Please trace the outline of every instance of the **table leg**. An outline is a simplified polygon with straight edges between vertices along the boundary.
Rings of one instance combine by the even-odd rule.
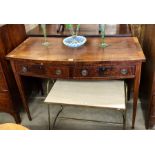
[[[134,128],[136,115],[137,108],[137,104],[139,91],[140,80],[141,74],[141,63],[140,63],[136,65],[135,77],[134,82],[134,87],[133,102],[133,109],[132,124],[132,128]]]
[[[16,123],[19,124],[21,123],[21,120],[19,114],[15,113],[12,114],[14,118]]]
[[[29,109],[26,99],[24,91],[24,88],[22,82],[21,77],[16,71],[15,66],[13,61],[11,61],[11,64],[12,68],[15,78],[19,91],[19,92],[21,96],[22,101],[24,108],[27,113],[29,120],[32,120]]]
[[[132,82],[134,80],[129,79],[127,80],[126,81],[128,87],[127,96],[127,100],[129,101],[131,97]]]
[[[62,111],[63,110],[63,106],[61,105],[60,104],[61,108],[58,112],[54,120],[52,129],[54,129],[57,119],[59,115]]]

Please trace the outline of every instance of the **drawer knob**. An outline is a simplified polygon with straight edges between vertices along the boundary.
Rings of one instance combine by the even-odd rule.
[[[58,69],[55,71],[56,75],[61,75],[62,71],[59,69]]]
[[[28,71],[27,67],[25,66],[22,67],[22,72],[25,73]]]
[[[121,74],[125,75],[129,72],[128,71],[127,69],[121,69]]]
[[[81,71],[82,76],[87,76],[88,74],[88,70],[84,69]]]

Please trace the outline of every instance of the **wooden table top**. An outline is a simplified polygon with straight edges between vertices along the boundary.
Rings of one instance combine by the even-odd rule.
[[[132,36],[132,34],[130,28],[128,24],[106,24],[105,35],[108,36],[118,36],[123,37]],[[99,24],[81,24],[80,27],[79,34],[81,35],[94,37],[92,36],[101,36],[101,34],[99,32]],[[58,26],[58,24],[47,24],[47,29],[46,27],[47,32],[47,36],[55,36],[60,37],[65,36],[69,36],[70,34],[69,29],[68,31],[65,27],[64,32],[57,32]],[[38,26],[31,30],[26,34],[29,36],[43,36],[42,30],[39,25]]]
[[[33,60],[47,62],[51,61],[52,62],[60,62],[60,61],[65,63],[68,62],[93,62],[114,61],[144,61],[145,57],[142,50],[137,38],[135,37],[105,37],[105,42],[110,45],[106,48],[102,48],[99,46],[101,42],[101,38],[94,37],[92,38],[87,38],[87,42],[82,47],[76,48],[70,48],[64,45],[63,42],[63,38],[59,38],[51,37],[53,38],[48,38],[48,42],[52,43],[48,47],[41,45],[44,41],[44,37],[29,37],[21,44],[5,57],[9,58],[7,59]]]

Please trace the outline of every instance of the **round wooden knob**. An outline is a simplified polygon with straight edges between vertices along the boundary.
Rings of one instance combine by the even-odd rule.
[[[25,66],[22,67],[22,72],[24,73],[28,71],[27,67]]]
[[[57,74],[55,75],[61,75],[62,71],[59,69],[57,69],[55,73]]]
[[[84,69],[81,71],[82,76],[87,76],[88,74],[88,70]]]
[[[129,72],[128,71],[127,69],[121,69],[121,74],[125,75]]]

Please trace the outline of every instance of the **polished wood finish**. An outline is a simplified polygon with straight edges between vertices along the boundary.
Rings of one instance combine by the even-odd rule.
[[[115,63],[109,63],[108,65],[103,63],[101,64],[88,66],[88,65],[81,66],[81,65],[75,67],[73,71],[73,78],[76,79],[95,79],[107,79],[105,78],[112,79],[123,79],[124,77],[127,78],[131,78],[135,76],[135,65],[131,66],[130,66],[123,64],[119,63],[117,66]],[[81,73],[84,71],[88,72],[84,75]],[[124,70],[127,72],[123,74],[122,71]],[[104,70],[103,68],[104,65]]]
[[[19,109],[18,107],[21,101],[17,85],[9,62],[5,60],[5,55],[9,53],[11,51],[22,42],[26,39],[26,33],[24,25],[20,24],[17,25],[13,24],[8,24],[0,27],[0,111],[10,113],[14,118],[16,122],[16,123],[20,123]]]
[[[140,63],[136,65],[136,69],[135,73],[136,75],[134,79],[134,91],[133,104],[134,104],[133,109],[133,114],[132,119],[133,117],[132,122],[132,128],[134,128],[134,125],[133,125],[135,121],[136,115],[137,103],[139,91],[140,80],[141,76],[141,67],[142,63]]]
[[[7,54],[11,51],[26,39],[27,37],[24,24],[5,24],[7,25],[2,25],[4,26],[0,27],[1,31],[1,38],[3,42],[4,46],[3,44],[3,48],[6,49],[2,51],[0,55],[4,57]]]
[[[132,36],[130,28],[131,27],[127,24],[106,24],[106,30],[105,34],[106,36],[110,36],[127,37]],[[100,32],[99,31],[99,24],[81,24],[80,27],[79,35],[83,35],[88,37],[94,37],[101,36]],[[53,37],[57,37],[68,36],[70,35],[69,29],[68,31],[64,26],[64,30],[62,26],[60,28],[60,24],[47,24],[47,36]],[[43,36],[42,30],[40,24],[38,26],[31,30],[26,34],[29,36],[35,36],[35,37],[39,36]],[[63,25],[62,23],[61,25]]]
[[[28,65],[26,61],[15,61],[14,64],[15,69],[18,74],[26,76],[45,77],[56,79],[58,78],[61,79],[106,79],[108,78],[113,79],[128,78],[132,78],[136,75],[135,74],[136,63],[131,64],[123,63],[103,63],[105,62],[94,64],[82,64],[84,65],[79,64],[75,65],[76,64],[63,64],[65,65],[60,64],[56,64],[56,65],[51,62],[46,63],[30,62]],[[84,75],[83,71],[84,72],[88,72],[88,74]]]
[[[21,76],[30,76],[46,78],[61,79],[67,79],[86,80],[90,79],[95,80],[121,79],[134,79],[134,95],[133,112],[133,116],[132,127],[134,127],[137,105],[140,77],[141,69],[141,65],[145,58],[142,50],[136,37],[127,37],[123,38],[117,37],[110,37],[105,40],[109,45],[108,47],[104,49],[98,46],[101,42],[100,38],[88,38],[87,43],[83,46],[75,49],[66,47],[62,42],[63,38],[47,38],[51,45],[47,47],[42,45],[44,38],[36,37],[31,37],[26,40],[10,53],[5,57],[10,60],[13,70],[24,105],[29,117],[29,113],[22,82],[21,80]]]
[[[148,24],[143,28],[145,29],[144,33],[143,48],[146,58],[146,63],[143,65],[142,74],[141,93],[142,92],[142,104],[145,110],[144,113],[145,111],[146,124],[146,128],[150,128],[154,126],[152,125],[155,125],[155,25],[153,24]]]
[[[32,120],[29,109],[27,102],[27,101],[24,91],[24,87],[22,83],[21,77],[16,74],[14,74],[17,84],[17,85],[19,89],[20,94],[22,99],[22,102],[26,112],[27,112],[29,120]],[[11,62],[13,72],[15,73],[15,67],[13,62]]]
[[[8,90],[6,80],[3,72],[1,62],[0,65],[0,92],[5,92],[6,91],[7,93]]]
[[[104,40],[109,46],[105,48],[106,49],[100,47],[101,41],[101,39],[96,37],[97,38],[88,38],[86,44],[83,46],[79,48],[70,48],[64,45],[63,42],[63,38],[50,38],[46,39],[52,44],[49,46],[44,46],[41,44],[45,41],[43,37],[30,37],[27,39],[19,46],[6,56],[10,59],[27,60],[46,62],[58,63],[71,64],[75,62],[84,63],[88,62],[89,63],[97,62],[118,61],[123,61],[121,62],[128,61],[145,61],[144,56],[142,50],[136,37],[108,37]]]

